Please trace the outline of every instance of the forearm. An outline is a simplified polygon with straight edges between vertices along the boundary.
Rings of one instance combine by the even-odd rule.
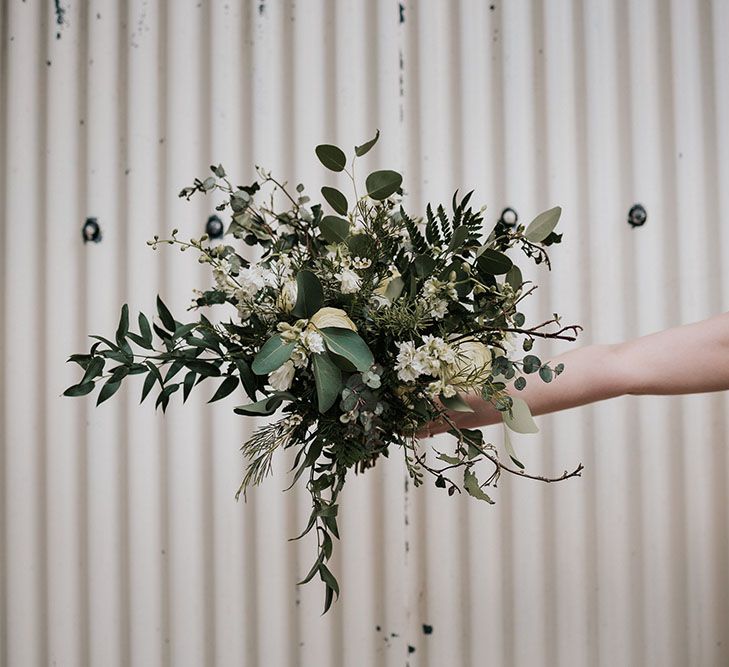
[[[527,385],[523,390],[517,390],[513,385],[513,380],[507,382],[507,393],[524,399],[534,416],[567,409],[626,394],[629,385],[616,356],[617,345],[595,344],[567,351],[549,360],[549,365],[553,368],[560,363],[564,363],[564,370],[547,384],[536,374],[526,375]],[[476,395],[469,395],[467,400],[475,412],[452,414],[459,425],[468,428],[488,425],[502,422],[501,413],[489,403]]]
[[[547,384],[535,375],[527,375],[527,386],[521,391],[514,389],[513,380],[507,383],[507,393],[524,399],[533,415],[541,415],[623,395],[644,395],[685,394],[729,390],[729,313],[724,313],[702,321],[675,327],[616,344],[595,344],[568,351],[549,360],[549,365],[553,368],[559,363],[564,363],[564,371]],[[502,422],[502,414],[477,395],[467,395],[467,400],[475,413],[450,413],[459,426],[476,428]],[[447,425],[431,425],[430,432],[434,434],[448,429]]]
[[[698,322],[674,327],[618,344],[616,352],[628,384],[627,393],[635,395],[650,394],[685,394],[729,390],[729,311]]]

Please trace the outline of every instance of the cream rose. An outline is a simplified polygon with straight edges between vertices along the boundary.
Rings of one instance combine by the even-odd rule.
[[[455,345],[456,357],[455,362],[447,366],[443,379],[450,385],[476,385],[485,381],[490,372],[492,363],[492,354],[489,348],[481,342],[473,340],[465,340]]]
[[[381,280],[373,291],[373,293],[388,300],[386,293],[389,286],[393,280],[400,277],[400,272],[396,270],[391,273],[391,275]]]
[[[349,329],[353,331],[357,331],[357,327],[342,309],[330,307],[325,307],[320,309],[309,318],[309,323],[317,328],[336,327]]]

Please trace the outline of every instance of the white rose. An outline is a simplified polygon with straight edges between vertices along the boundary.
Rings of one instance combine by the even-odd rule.
[[[294,364],[291,360],[287,360],[277,369],[268,376],[268,382],[273,389],[277,391],[284,391],[289,389],[292,383],[295,373],[295,368]]]
[[[353,331],[357,331],[357,327],[342,309],[330,307],[325,307],[320,309],[309,318],[309,323],[317,328],[336,327],[349,329]]]
[[[450,385],[474,385],[484,382],[491,370],[492,354],[489,348],[481,342],[473,340],[466,340],[456,344],[456,358],[454,362],[446,367],[445,378]]]

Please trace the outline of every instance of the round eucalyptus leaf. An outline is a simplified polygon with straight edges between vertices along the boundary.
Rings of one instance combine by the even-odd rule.
[[[322,164],[327,168],[333,171],[338,172],[342,171],[346,165],[346,157],[343,151],[339,148],[337,146],[325,144],[320,144],[315,149],[316,154]]]
[[[350,233],[350,224],[348,220],[335,216],[325,216],[319,223],[319,228],[322,235],[325,239],[331,243],[340,243],[345,241],[348,237]]]
[[[395,193],[400,187],[402,183],[402,175],[397,172],[389,170],[381,170],[373,172],[367,177],[366,182],[367,195],[371,198],[377,200],[383,200]]]
[[[324,198],[337,213],[341,215],[346,215],[348,211],[348,202],[345,195],[335,188],[325,186],[321,188],[321,192]]]

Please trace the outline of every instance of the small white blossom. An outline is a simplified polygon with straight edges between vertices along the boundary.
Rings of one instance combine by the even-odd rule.
[[[357,269],[365,269],[370,267],[372,262],[369,258],[354,257],[352,260],[352,266]]]
[[[440,319],[444,318],[447,312],[448,304],[447,300],[441,299],[436,299],[429,303],[430,308],[429,315],[435,319]]]
[[[294,349],[291,356],[291,360],[295,367],[300,368],[306,367],[308,361],[308,357],[305,349],[298,344]]]
[[[271,271],[258,266],[254,266],[241,269],[236,281],[240,284],[240,292],[247,297],[252,297],[265,287],[275,283],[275,277]]]
[[[288,360],[282,364],[279,368],[272,372],[268,377],[268,382],[273,389],[277,391],[284,391],[289,389],[292,383],[295,373],[295,367],[292,361]]]
[[[398,372],[398,378],[405,382],[410,382],[415,380],[423,371],[421,360],[417,355],[415,345],[411,342],[399,343],[399,351],[395,368]]]
[[[340,288],[343,294],[355,293],[360,290],[361,283],[361,279],[356,272],[350,269],[344,269],[336,276],[340,283]]]
[[[309,351],[316,354],[321,353],[325,350],[322,336],[318,332],[310,330],[305,330],[300,337],[301,344]]]

